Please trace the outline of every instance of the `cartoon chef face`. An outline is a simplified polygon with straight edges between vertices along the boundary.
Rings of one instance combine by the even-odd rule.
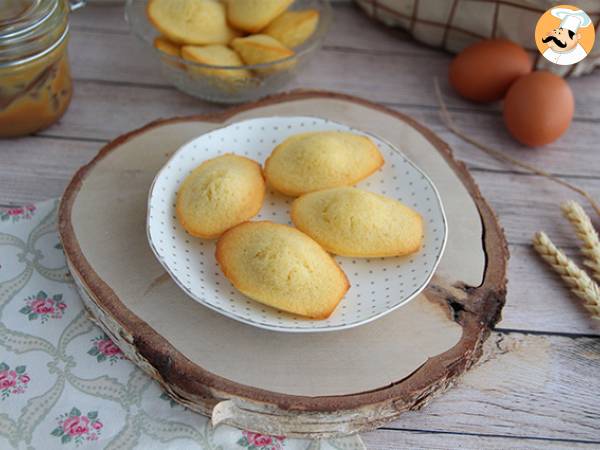
[[[581,38],[581,34],[577,33],[570,29],[559,27],[548,32],[546,36],[541,41],[554,51],[560,53],[569,51],[576,47],[577,44]]]
[[[538,22],[538,26],[536,27],[537,45],[545,59],[554,64],[561,65],[570,65],[575,64],[584,59],[587,55],[586,47],[581,44],[587,39],[589,44],[590,33],[584,29],[591,26],[591,38],[592,44],[594,30],[590,18],[585,12],[581,10],[562,7],[555,7],[547,11]],[[558,24],[555,18],[560,19]]]

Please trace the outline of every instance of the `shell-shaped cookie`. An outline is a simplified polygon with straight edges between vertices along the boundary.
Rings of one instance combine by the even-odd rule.
[[[290,11],[286,11],[269,24],[263,33],[271,36],[276,39],[288,48],[293,48],[299,46],[307,40],[314,32],[317,26],[319,19],[319,12],[314,9],[306,9],[308,10]]]
[[[323,319],[330,316],[350,286],[344,273],[328,253],[323,250],[315,241],[295,228],[270,222],[246,222],[235,227],[224,233],[217,242],[216,257],[220,267],[224,274],[238,290],[249,297],[259,302],[287,312],[315,319]]]
[[[147,15],[152,24],[165,36],[171,41],[178,44],[186,45],[225,44],[237,35],[227,24],[225,10],[225,6],[216,0],[150,0],[147,7]]]
[[[180,57],[180,47],[164,37],[160,36],[155,38],[153,43],[154,47],[162,52],[171,56]]]
[[[306,193],[329,188],[354,184],[370,175],[383,165],[384,160],[376,145],[368,137],[349,132],[332,131],[303,133],[291,136],[278,145],[273,151],[265,163],[265,175],[269,183],[278,191],[289,196],[298,196]]]
[[[240,56],[245,63],[249,65],[268,63],[287,58],[294,55],[294,52],[286,47],[278,41],[270,36],[263,34],[257,34],[241,38],[236,38],[232,40],[230,45]],[[267,67],[254,69],[257,72],[266,75],[275,72],[287,69],[295,64],[295,57],[287,61]]]
[[[232,154],[227,154],[205,161],[188,175],[177,192],[176,207],[177,216],[181,224],[191,235],[206,238],[216,238],[228,229],[251,218],[258,213],[262,206],[265,192],[265,185],[259,164],[252,160],[244,157]]]
[[[237,28],[252,33],[257,33],[288,8],[293,2],[293,0],[226,0],[227,6],[227,15],[230,23]]]
[[[181,49],[181,56],[186,60],[199,63],[216,66],[238,67],[243,66],[243,62],[237,53],[224,45],[216,44],[215,45],[199,46],[183,46]],[[250,71],[243,69],[220,69],[196,67],[191,67],[188,69],[192,72],[229,81],[241,81],[251,78]]]
[[[291,213],[293,223],[302,231],[310,236],[328,251],[338,255],[352,257],[386,257],[406,255],[418,251],[421,246],[424,231],[422,218],[417,212],[396,200],[377,194],[351,187],[341,187],[311,193],[300,197],[293,202]]]

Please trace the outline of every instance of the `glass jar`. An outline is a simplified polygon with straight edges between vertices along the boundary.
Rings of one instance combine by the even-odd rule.
[[[45,128],[57,121],[67,109],[72,95],[72,85],[67,55],[68,25],[68,12],[83,5],[84,0],[71,3],[66,0],[0,0],[0,137],[11,137],[20,136],[36,132]]]

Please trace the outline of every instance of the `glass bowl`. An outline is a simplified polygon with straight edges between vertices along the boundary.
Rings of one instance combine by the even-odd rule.
[[[125,15],[132,32],[145,43],[159,63],[162,74],[170,83],[183,92],[198,98],[220,103],[239,103],[254,100],[279,91],[302,69],[321,46],[331,21],[332,11],[329,0],[296,0],[289,10],[308,9],[317,9],[320,13],[317,28],[310,38],[300,46],[294,48],[295,54],[286,58],[267,63],[231,67],[207,65],[186,60],[180,57],[167,54],[154,47],[154,40],[160,34],[149,21],[146,14],[147,0],[126,0]],[[210,75],[210,69],[222,71],[234,71],[251,70],[252,77],[219,76]]]

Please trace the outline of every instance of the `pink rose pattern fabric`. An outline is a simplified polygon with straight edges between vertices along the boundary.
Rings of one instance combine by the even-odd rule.
[[[32,204],[29,204],[24,206],[5,209],[0,210],[0,222],[9,221],[16,222],[23,219],[31,219],[36,210],[36,206]]]
[[[92,346],[87,353],[96,358],[97,362],[109,361],[111,365],[115,363],[119,360],[125,358],[121,351],[105,333],[96,337],[91,340]]]
[[[87,441],[95,441],[99,439],[104,424],[99,420],[97,411],[89,411],[84,416],[78,408],[74,407],[69,412],[61,415],[56,419],[58,426],[52,430],[50,434],[59,438],[62,444],[67,444],[73,441],[77,447]]]
[[[29,375],[26,372],[26,366],[24,365],[16,366],[13,370],[6,362],[0,363],[0,400],[4,401],[13,394],[24,394],[31,379]]]
[[[263,435],[226,426],[212,428],[208,419],[187,409],[175,402],[154,382],[128,361],[117,346],[89,320],[67,269],[62,248],[55,232],[57,202],[53,200],[37,204],[0,210],[0,320],[0,436],[3,449],[42,448],[46,450],[76,448],[95,450],[107,448],[130,449],[145,449],[150,441],[153,449],[188,450],[250,449],[255,450],[307,450],[314,447],[312,441]],[[334,441],[322,440],[319,445],[320,450],[364,450],[358,437]]]
[[[40,291],[35,295],[25,298],[25,306],[20,309],[19,312],[27,316],[28,320],[40,320],[42,324],[46,322],[50,319],[61,319],[67,306],[62,300],[63,296],[62,294],[56,294],[50,297],[44,291]]]
[[[237,445],[249,450],[282,450],[285,440],[285,436],[270,436],[248,431],[242,431],[242,437],[238,440]]]

